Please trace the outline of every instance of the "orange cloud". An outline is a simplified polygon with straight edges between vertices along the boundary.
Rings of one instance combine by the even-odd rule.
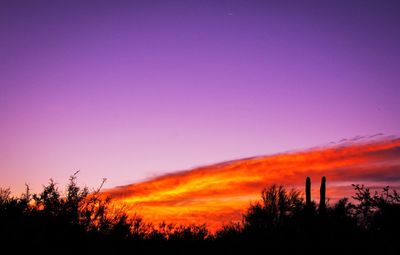
[[[113,189],[106,191],[116,203],[126,205],[130,213],[139,213],[146,221],[157,222],[167,221],[180,224],[201,223],[206,223],[211,230],[215,230],[224,223],[241,220],[241,216],[251,201],[258,200],[261,189],[273,183],[303,189],[305,177],[309,175],[314,182],[313,191],[313,199],[318,199],[319,180],[323,176],[327,176],[328,196],[333,200],[353,194],[350,183],[359,183],[372,185],[377,187],[387,185],[398,187],[400,183],[400,139],[387,139],[371,142],[367,142],[314,149],[298,152],[294,152],[236,160],[197,168],[164,175],[147,181]]]

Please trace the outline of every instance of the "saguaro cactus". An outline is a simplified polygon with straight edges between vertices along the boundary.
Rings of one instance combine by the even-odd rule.
[[[321,180],[320,195],[319,211],[322,212],[324,212],[326,207],[326,178],[324,175]]]
[[[310,208],[311,206],[311,181],[310,177],[307,177],[306,180],[306,206]]]

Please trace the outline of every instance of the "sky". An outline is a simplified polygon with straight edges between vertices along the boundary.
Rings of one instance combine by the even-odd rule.
[[[15,192],[22,192],[26,182],[36,191],[51,178],[65,184],[69,175],[80,169],[79,183],[93,187],[99,186],[103,177],[107,178],[106,188],[138,182],[166,173],[222,161],[308,148],[359,136],[378,134],[399,135],[400,110],[400,29],[400,4],[396,1],[210,1],[16,1],[2,0],[0,7],[0,187],[9,187]]]
[[[206,224],[209,229],[214,232],[225,224],[242,221],[242,216],[250,205],[261,200],[261,191],[274,185],[284,185],[287,191],[295,189],[304,200],[305,181],[306,177],[311,177],[311,199],[318,202],[322,176],[327,177],[326,188],[328,205],[332,205],[345,196],[352,202],[356,203],[353,198],[355,191],[351,184],[364,185],[371,189],[373,195],[375,191],[381,192],[384,187],[389,186],[395,190],[400,190],[400,138],[375,136],[355,139],[327,146],[293,152],[235,160],[167,174],[142,182],[106,190],[105,194],[111,197],[113,202],[113,208],[122,208],[130,215],[139,215],[146,222],[158,223],[162,222],[180,224]]]

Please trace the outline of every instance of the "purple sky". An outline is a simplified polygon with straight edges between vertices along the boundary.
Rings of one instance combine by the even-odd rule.
[[[61,184],[76,170],[80,169],[80,183],[93,187],[99,184],[103,176],[109,178],[106,187],[126,184],[162,173],[225,160],[305,148],[359,135],[385,134],[398,135],[400,126],[400,5],[398,1],[297,1],[274,4],[269,1],[72,1],[4,1],[0,1],[0,185],[21,192],[26,181],[37,191],[51,176]]]

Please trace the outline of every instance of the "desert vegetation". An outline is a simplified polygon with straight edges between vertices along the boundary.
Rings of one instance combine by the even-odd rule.
[[[257,202],[250,204],[241,221],[225,225],[215,233],[211,233],[205,225],[178,225],[163,223],[159,224],[145,223],[139,215],[127,215],[122,208],[113,208],[110,198],[105,197],[101,192],[101,186],[93,191],[77,186],[77,173],[70,177],[69,183],[63,192],[52,179],[39,194],[31,194],[28,186],[25,193],[18,197],[12,196],[10,189],[0,189],[0,239],[4,249],[18,252],[50,254],[57,253],[122,254],[172,252],[176,254],[209,253],[227,254],[231,252],[275,254],[321,254],[325,253],[366,254],[371,253],[384,254],[397,254],[399,248],[400,210],[400,194],[386,186],[381,192],[372,191],[363,185],[354,184],[354,195],[352,199],[344,198],[331,205],[326,200],[326,177],[321,178],[320,200],[317,204],[311,197],[311,180],[306,178],[305,201],[301,191],[293,189],[289,190],[279,185],[272,185],[262,190],[261,199]]]

